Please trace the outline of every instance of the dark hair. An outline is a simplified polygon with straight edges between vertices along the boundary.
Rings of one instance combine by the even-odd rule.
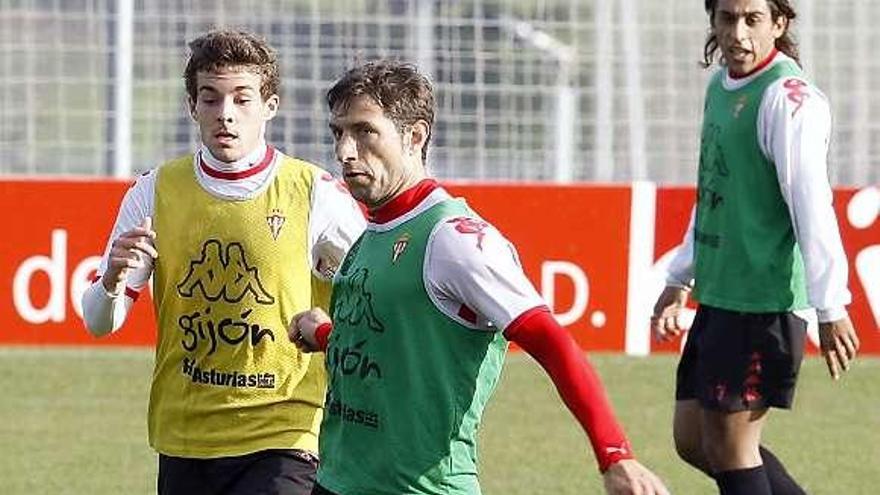
[[[428,131],[422,151],[422,162],[426,160],[428,146],[433,128],[435,103],[432,86],[426,77],[420,73],[414,65],[392,60],[379,60],[360,64],[349,70],[329,89],[326,96],[328,107],[332,111],[340,105],[348,105],[354,97],[367,96],[383,109],[384,114],[395,124],[398,132],[402,132],[421,119],[428,123]]]
[[[766,0],[771,12],[771,17],[774,22],[781,16],[786,17],[786,27],[782,36],[775,40],[775,45],[776,49],[784,53],[800,65],[799,53],[797,44],[790,32],[792,23],[797,15],[789,0]],[[714,31],[710,31],[704,46],[704,58],[702,62],[703,67],[707,67],[711,66],[715,59],[718,48],[718,42]],[[709,18],[710,27],[714,22],[714,18],[718,0],[705,0],[704,5]],[[723,60],[723,54],[720,58]]]
[[[260,92],[264,101],[279,91],[280,81],[276,52],[264,39],[245,31],[223,30],[214,30],[195,39],[189,43],[190,55],[184,73],[184,77],[187,94],[195,102],[197,95],[197,75],[198,71],[213,72],[223,68],[235,68],[251,71],[261,76]]]

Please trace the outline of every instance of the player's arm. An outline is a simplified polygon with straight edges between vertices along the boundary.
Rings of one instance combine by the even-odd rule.
[[[89,288],[84,292],[82,302],[84,322],[88,330],[95,336],[107,335],[121,327],[140,292],[146,285],[152,272],[153,261],[158,255],[153,242],[155,234],[151,226],[155,180],[155,171],[139,178],[127,192],[122,202],[98,271],[98,276]]]
[[[677,250],[667,269],[666,286],[655,303],[651,319],[651,323],[655,338],[661,341],[667,341],[679,335],[685,328],[681,320],[681,315],[694,282],[694,234],[696,205],[692,210],[689,223],[682,241]]]
[[[288,338],[303,352],[323,352],[326,350],[329,338],[332,331],[332,322],[330,318],[323,309],[318,306],[307,311],[302,312],[295,315],[288,329]]]
[[[651,325],[655,339],[661,341],[667,341],[679,335],[686,329],[681,319],[681,314],[686,305],[688,295],[694,284],[694,249],[696,204],[692,209],[688,226],[681,242],[667,269],[666,282],[664,289],[656,300],[651,318]],[[712,79],[723,77],[725,70],[720,68],[713,74]]]
[[[694,282],[694,238],[696,205],[692,209],[688,225],[684,234],[681,242],[667,269],[666,286],[680,288],[688,291],[692,289]]]
[[[588,436],[608,493],[627,493],[668,494],[667,490],[659,478],[635,460],[628,440],[622,428],[617,421],[600,379],[586,357],[568,332],[561,327],[546,306],[536,308],[521,315],[505,329],[504,334],[509,340],[516,343],[539,363],[551,378],[561,398]]]
[[[329,298],[329,283],[347,252],[365,230],[366,222],[363,212],[342,183],[323,170],[315,167],[311,199],[311,205],[308,236],[313,275],[317,280],[328,297],[320,298],[312,298],[313,309],[295,315],[288,328],[288,335],[292,342],[303,352],[325,351],[332,327],[332,323],[325,311]]]
[[[635,460],[623,430],[617,422],[598,375],[568,332],[560,326],[523,272],[512,245],[493,227],[476,218],[459,218],[442,223],[432,234],[427,252],[425,280],[429,295],[441,311],[476,331],[492,331],[502,329],[507,339],[518,344],[541,365],[554,383],[563,401],[583,428],[589,438],[609,493],[666,493],[661,481]]]
[[[766,92],[759,110],[759,143],[764,154],[774,163],[782,195],[788,207],[795,235],[804,260],[808,298],[811,305],[816,308],[819,321],[820,342],[831,376],[836,379],[855,357],[859,346],[859,341],[845,308],[852,300],[848,287],[848,263],[843,247],[833,206],[833,193],[827,177],[827,158],[831,129],[831,114],[826,98],[815,88],[799,78],[788,78],[774,83]]]
[[[316,167],[311,194],[311,207],[309,219],[309,243],[313,274],[321,279],[330,280],[349,249],[365,230],[366,220],[362,211],[341,182],[335,179],[328,173]]]
[[[539,306],[523,313],[505,328],[504,335],[508,340],[517,344],[540,364],[551,378],[564,402],[577,419],[589,437],[600,471],[605,472],[615,462],[633,457],[630,445],[623,430],[614,416],[613,410],[598,376],[581,349],[567,331],[559,325],[547,306]]]

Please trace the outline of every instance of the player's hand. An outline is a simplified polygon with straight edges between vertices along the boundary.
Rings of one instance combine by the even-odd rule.
[[[320,350],[317,342],[316,335],[317,328],[323,324],[332,322],[330,318],[321,308],[316,307],[304,312],[299,313],[294,316],[288,330],[288,338],[303,352],[315,352]]]
[[[606,493],[610,495],[669,495],[669,491],[657,476],[634,459],[625,459],[612,464],[604,474],[603,479]]]
[[[819,324],[819,338],[821,351],[825,359],[830,374],[833,380],[839,380],[842,371],[848,371],[851,363],[855,358],[860,345],[858,337],[849,317],[847,316],[839,320]]]
[[[681,320],[681,315],[687,301],[688,294],[686,290],[678,287],[670,286],[666,286],[654,305],[651,323],[655,339],[659,341],[668,341],[675,337],[679,336],[684,329]]]
[[[107,270],[102,276],[102,283],[109,294],[118,295],[124,291],[126,280],[130,271],[145,266],[145,258],[154,259],[159,256],[154,244],[156,233],[152,228],[151,217],[147,216],[139,226],[123,233],[113,241],[109,254]]]

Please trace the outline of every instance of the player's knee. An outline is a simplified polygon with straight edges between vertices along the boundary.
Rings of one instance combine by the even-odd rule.
[[[676,434],[674,438],[676,451],[680,458],[689,464],[701,469],[707,464],[705,455],[701,441],[698,437]]]
[[[720,441],[716,438],[707,436],[703,441],[701,448],[704,453],[705,459],[710,466],[717,466],[720,464],[726,464],[725,460],[729,457],[729,447],[722,441]]]
[[[712,471],[724,471],[732,469],[738,469],[755,465],[755,460],[751,454],[751,448],[740,438],[727,435],[705,435],[702,447],[708,464]]]
[[[676,445],[676,451],[680,459],[696,467],[701,467],[703,464],[705,456],[701,450],[688,447],[683,447]]]

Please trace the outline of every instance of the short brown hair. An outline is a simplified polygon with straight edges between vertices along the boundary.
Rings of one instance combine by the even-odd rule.
[[[771,17],[774,22],[781,16],[786,17],[786,28],[782,36],[775,41],[775,45],[776,49],[784,53],[800,65],[799,52],[797,43],[791,34],[791,25],[797,15],[789,0],[766,0],[771,12]],[[718,48],[717,36],[711,30],[704,46],[704,57],[702,65],[707,68],[711,66],[715,59]],[[714,22],[714,18],[718,0],[705,0],[704,5],[709,18],[710,27]]]
[[[392,60],[379,60],[360,64],[346,72],[329,90],[326,97],[329,109],[332,111],[340,105],[348,105],[353,98],[360,96],[368,96],[383,109],[384,114],[394,123],[398,131],[401,132],[422,119],[428,124],[428,133],[422,151],[422,162],[426,160],[428,147],[433,129],[435,102],[432,85],[425,76],[420,73],[414,65]]]
[[[197,72],[214,72],[223,68],[235,68],[253,72],[261,76],[260,96],[265,100],[279,92],[280,80],[276,52],[265,40],[249,32],[230,30],[213,30],[189,42],[190,55],[184,73],[184,77],[187,94],[195,102],[197,95]]]

